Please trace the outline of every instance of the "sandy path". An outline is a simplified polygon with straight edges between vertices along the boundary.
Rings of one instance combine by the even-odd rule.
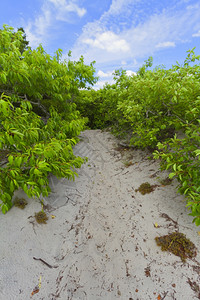
[[[183,300],[194,299],[200,299],[199,281],[200,277],[199,251],[195,260],[189,260],[184,264],[179,258],[170,253],[162,252],[155,242],[155,237],[177,231],[183,232],[200,249],[198,230],[192,223],[192,218],[188,216],[183,197],[176,193],[176,182],[163,188],[157,177],[165,178],[167,173],[159,172],[159,163],[148,159],[147,153],[140,151],[132,150],[120,151],[116,150],[117,142],[109,133],[98,130],[82,132],[82,140],[76,148],[76,154],[90,157],[88,161],[79,172],[79,178],[73,183],[66,180],[58,180],[51,177],[52,193],[45,201],[49,222],[45,225],[38,225],[34,219],[34,213],[40,210],[40,204],[35,200],[30,201],[24,212],[14,207],[6,216],[1,216],[0,223],[1,228],[0,239],[1,243],[0,254],[0,299],[11,300],[16,299],[23,300],[30,299],[31,293],[41,277],[41,287],[38,293],[32,296],[32,299],[54,300],[58,299],[89,300],[109,300],[120,299],[124,300],[171,299]],[[140,185],[146,181],[157,186],[151,194],[143,195],[135,191]],[[49,263],[50,267],[46,265],[41,261],[34,260],[33,257],[40,258]],[[129,161],[133,162],[129,167],[125,166]],[[53,220],[50,215],[56,216]]]

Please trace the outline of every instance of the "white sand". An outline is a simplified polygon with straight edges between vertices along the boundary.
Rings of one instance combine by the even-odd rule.
[[[74,183],[63,179],[59,180],[51,177],[52,194],[44,201],[47,208],[46,212],[49,218],[47,224],[41,225],[36,222],[33,214],[42,209],[38,200],[28,199],[28,206],[23,210],[14,207],[4,216],[0,215],[0,300],[23,300],[32,299],[47,300],[66,299],[81,300],[112,300],[116,299],[127,300],[135,300],[160,299],[175,299],[179,300],[200,299],[200,257],[199,253],[200,245],[199,229],[192,222],[192,218],[185,207],[184,197],[177,194],[175,179],[171,185],[163,187],[157,177],[165,178],[168,173],[159,171],[159,162],[148,159],[148,153],[137,150],[131,150],[123,151],[124,155],[115,149],[117,144],[116,139],[108,133],[96,130],[82,132],[82,140],[76,147],[76,154],[83,156],[88,156],[89,160],[78,172],[79,176]],[[175,231],[183,232],[197,246],[198,254],[195,259],[187,259],[186,263],[182,262],[180,258],[168,252],[162,252],[155,242],[155,237],[168,234]],[[157,186],[151,194],[142,195],[135,191],[141,183],[148,182]],[[39,292],[30,297],[33,290],[38,284],[41,277],[41,285]],[[34,260],[33,257],[40,258],[49,264],[51,268],[39,260]],[[128,167],[124,163],[129,161],[134,164]]]

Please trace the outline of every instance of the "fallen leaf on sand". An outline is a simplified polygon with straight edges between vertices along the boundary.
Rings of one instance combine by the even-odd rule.
[[[35,287],[33,290],[31,294],[31,297],[37,293],[38,293],[41,287],[41,283],[42,277],[40,276],[39,280],[39,284],[36,286]]]
[[[37,285],[33,290],[31,294],[31,296],[32,296],[37,293],[39,292],[39,287]]]

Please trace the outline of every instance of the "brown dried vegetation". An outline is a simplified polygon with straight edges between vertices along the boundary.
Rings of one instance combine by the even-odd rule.
[[[13,202],[13,205],[19,208],[24,209],[25,207],[28,203],[26,199],[22,198],[20,198],[16,197]]]
[[[144,183],[142,183],[139,188],[135,190],[136,192],[139,191],[142,195],[146,195],[145,194],[153,192],[156,186],[154,185],[149,184],[151,183],[146,182]]]
[[[46,224],[46,222],[48,219],[48,218],[45,212],[43,211],[41,211],[35,214],[36,221],[40,224]]]
[[[157,245],[160,246],[162,251],[168,251],[174,254],[175,255],[180,257],[183,262],[185,262],[187,258],[192,258],[196,256],[197,255],[197,251],[195,245],[188,239],[186,237],[183,233],[175,232],[171,233],[171,234],[155,238]]]

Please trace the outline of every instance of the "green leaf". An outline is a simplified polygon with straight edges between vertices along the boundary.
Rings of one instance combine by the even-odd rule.
[[[177,169],[177,167],[176,162],[173,166],[173,170],[176,171]]]
[[[6,84],[7,80],[6,78],[6,74],[7,73],[3,72],[1,73],[0,74],[0,78],[3,84]]]
[[[36,185],[36,182],[31,181],[27,181],[27,184],[30,185]]]
[[[9,209],[8,205],[4,204],[2,204],[1,209],[3,214],[7,214],[6,213]]]
[[[13,181],[10,181],[10,190],[12,193],[15,189]]]
[[[26,183],[24,184],[23,185],[23,189],[26,194],[28,194],[28,188]]]
[[[195,219],[195,225],[198,226],[200,225],[200,217],[196,218]]]
[[[200,150],[199,149],[194,151],[196,155],[196,156],[200,155]]]
[[[185,188],[188,184],[186,180],[182,183],[183,188],[184,187]]]
[[[20,167],[22,163],[23,158],[21,157],[16,157],[15,160],[15,165],[18,167]]]
[[[9,155],[8,160],[10,164],[11,166],[13,162],[13,156],[11,155]]]
[[[34,174],[38,176],[41,176],[42,174],[36,167],[34,170]]]
[[[175,175],[176,177],[176,173],[171,173],[170,172],[169,177],[171,180]]]

